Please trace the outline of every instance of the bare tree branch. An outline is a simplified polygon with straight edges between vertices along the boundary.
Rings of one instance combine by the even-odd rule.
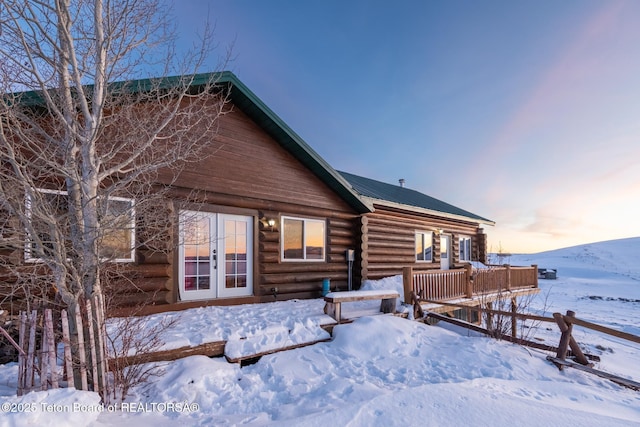
[[[11,286],[0,286],[0,302],[27,297],[27,305],[56,303],[68,308],[71,319],[87,298],[103,292],[103,278],[136,286],[129,276],[136,251],[170,251],[172,243],[167,240],[176,219],[167,215],[167,200],[164,195],[185,165],[213,154],[221,147],[216,138],[218,118],[227,111],[226,92],[216,85],[215,74],[197,74],[212,52],[212,27],[207,22],[199,44],[181,60],[176,58],[174,27],[163,2],[151,0],[0,0],[0,87],[4,93],[0,100],[0,273]],[[164,73],[149,80],[131,81],[143,74],[150,64]],[[168,77],[170,70],[179,70],[180,77]]]

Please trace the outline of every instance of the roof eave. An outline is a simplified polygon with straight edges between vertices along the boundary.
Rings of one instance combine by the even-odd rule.
[[[454,214],[430,209],[383,200],[366,196],[361,197],[369,202],[372,205],[377,205],[419,213],[443,217],[444,218],[459,220],[481,224],[495,226],[495,222],[485,218],[479,217],[473,217]]]

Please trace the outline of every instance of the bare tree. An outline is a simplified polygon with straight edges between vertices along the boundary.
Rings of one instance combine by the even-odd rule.
[[[124,265],[115,261],[132,260],[137,246],[159,247],[164,244],[150,226],[142,233],[135,233],[136,220],[154,224],[159,231],[170,227],[168,216],[157,215],[171,209],[161,195],[185,165],[212,153],[211,146],[216,131],[217,119],[225,110],[225,95],[216,87],[215,74],[196,74],[210,54],[211,29],[206,25],[200,46],[179,61],[174,54],[174,34],[163,2],[152,0],[0,0],[0,87],[4,94],[0,102],[0,241],[1,268],[13,296],[19,292],[26,302],[57,301],[69,310],[73,331],[75,315],[92,296],[103,293],[102,279],[111,275]],[[159,71],[159,78],[135,81],[150,67]]]

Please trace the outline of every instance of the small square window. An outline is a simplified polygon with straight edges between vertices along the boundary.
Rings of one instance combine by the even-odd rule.
[[[282,217],[282,259],[285,261],[324,261],[326,249],[326,231],[325,222],[321,220],[299,218],[287,217]]]

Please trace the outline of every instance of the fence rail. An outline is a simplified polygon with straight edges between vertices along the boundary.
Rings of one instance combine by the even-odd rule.
[[[561,370],[565,367],[572,367],[609,380],[628,388],[640,391],[640,383],[631,379],[599,370],[593,368],[592,362],[600,362],[600,357],[584,353],[572,335],[572,329],[574,325],[579,326],[608,335],[623,339],[633,343],[640,344],[640,336],[635,335],[600,325],[577,318],[574,311],[568,310],[565,316],[558,312],[553,313],[553,317],[549,317],[517,312],[517,311],[508,312],[480,307],[469,307],[463,304],[455,303],[439,302],[445,305],[462,309],[470,309],[484,314],[486,328],[471,323],[434,313],[427,313],[425,318],[430,317],[438,320],[447,322],[495,337],[507,340],[514,343],[555,353],[557,356],[547,356],[547,360],[551,361]],[[517,337],[512,326],[512,335],[504,334],[489,327],[493,315],[511,318],[512,325],[516,325],[516,319],[544,322],[556,323],[561,333],[558,347],[551,346],[530,340],[522,336]],[[567,358],[570,354],[575,361]]]

